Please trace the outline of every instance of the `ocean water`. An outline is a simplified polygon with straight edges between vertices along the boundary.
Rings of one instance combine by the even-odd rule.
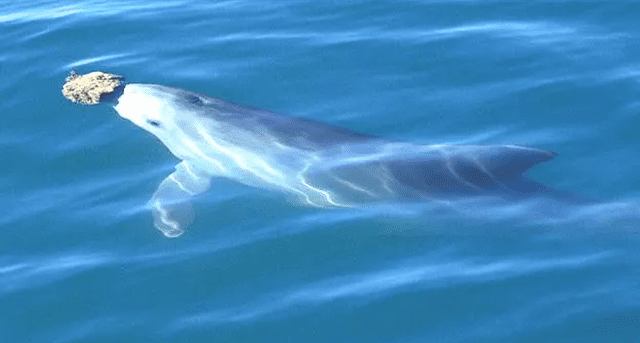
[[[606,2],[558,1],[554,2],[446,1],[409,0],[380,2],[354,1],[81,1],[74,3],[27,1],[1,3],[0,14],[0,342],[640,342],[640,177],[640,42],[640,4],[633,1]],[[567,205],[557,217],[539,217],[535,209],[549,203],[447,207],[424,204],[381,204],[361,209],[328,210],[297,206],[278,193],[218,180],[196,203],[197,219],[183,236],[169,240],[154,229],[146,204],[157,186],[178,162],[157,139],[120,117],[109,106],[78,106],[61,97],[63,78],[75,67],[81,74],[98,69],[126,76],[128,81],[176,86],[264,109],[316,119],[362,132],[424,144],[515,144],[556,151],[555,160],[533,167],[527,175],[546,185],[591,199],[587,204]]]

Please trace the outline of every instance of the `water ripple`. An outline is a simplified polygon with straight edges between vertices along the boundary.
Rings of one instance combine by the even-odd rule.
[[[0,13],[0,23],[15,22],[29,22],[41,20],[48,20],[61,18],[76,15],[107,16],[115,15],[132,11],[149,10],[164,10],[179,7],[185,4],[184,0],[174,1],[164,1],[160,3],[148,3],[136,1],[119,1],[117,5],[108,2],[93,0],[79,1],[73,4],[59,6],[59,2],[49,1],[28,1],[14,2],[8,5],[6,2],[3,6],[4,8]]]
[[[288,309],[302,305],[320,306],[344,298],[365,297],[369,299],[377,299],[382,295],[391,296],[398,292],[400,288],[418,284],[422,288],[448,288],[457,287],[471,283],[490,283],[499,280],[555,270],[563,270],[579,268],[599,262],[603,259],[611,257],[610,253],[595,254],[540,260],[514,259],[497,262],[480,263],[467,260],[434,264],[414,261],[402,263],[394,267],[370,273],[335,278],[310,284],[303,287],[286,292],[267,295],[261,300],[249,302],[249,304],[232,308],[217,310],[185,317],[175,323],[177,328],[208,323],[219,323],[257,320],[277,312],[284,312]]]

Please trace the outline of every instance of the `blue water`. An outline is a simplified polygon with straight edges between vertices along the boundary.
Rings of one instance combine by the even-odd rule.
[[[554,2],[442,1],[412,0],[387,2],[290,0],[286,1],[81,1],[74,4],[25,0],[0,4],[0,342],[640,342],[640,216],[637,210],[640,199],[640,100],[640,2]],[[85,107],[69,103],[59,92],[65,77],[73,67],[82,73],[98,70],[124,75],[129,81],[171,85],[278,112],[294,114],[378,135],[420,143],[517,144],[556,151],[559,157],[533,168],[528,175],[544,184],[596,200],[585,206],[574,206],[553,220],[537,218],[525,204],[467,212],[432,207],[428,204],[381,204],[368,209],[326,210],[295,206],[281,194],[220,180],[195,204],[198,216],[185,235],[169,240],[155,230],[145,202],[178,161],[152,136],[128,122],[106,106]]]

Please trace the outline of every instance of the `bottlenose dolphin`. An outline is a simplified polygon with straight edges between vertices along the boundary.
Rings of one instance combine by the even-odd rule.
[[[119,115],[156,136],[181,162],[176,165],[175,171],[162,181],[150,200],[155,226],[167,237],[180,236],[193,219],[193,210],[188,199],[209,189],[212,177],[226,177],[247,185],[286,192],[307,205],[321,207],[348,207],[375,201],[422,200],[495,194],[504,197],[514,197],[539,191],[543,186],[521,175],[531,166],[552,159],[556,154],[548,151],[509,145],[478,146],[474,145],[420,145],[385,139],[313,120],[282,115],[241,105],[179,88],[150,84],[129,83],[123,86],[110,101]]]

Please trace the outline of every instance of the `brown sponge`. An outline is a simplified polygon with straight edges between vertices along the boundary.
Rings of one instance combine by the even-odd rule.
[[[124,84],[124,79],[122,76],[96,71],[83,75],[79,75],[73,72],[68,76],[62,90],[63,95],[72,102],[79,103],[86,105],[93,105],[98,104],[103,97],[114,92],[120,86]]]

